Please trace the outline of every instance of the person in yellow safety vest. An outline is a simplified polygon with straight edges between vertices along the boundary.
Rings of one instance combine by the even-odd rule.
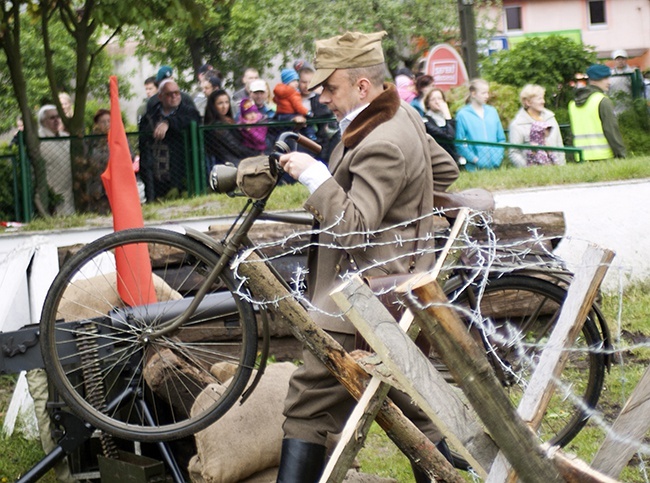
[[[611,72],[607,66],[602,64],[594,64],[587,69],[588,85],[576,91],[575,100],[570,102],[568,109],[574,140],[574,146],[583,149],[584,161],[590,161],[625,157],[625,149],[612,102],[604,93],[609,89]]]

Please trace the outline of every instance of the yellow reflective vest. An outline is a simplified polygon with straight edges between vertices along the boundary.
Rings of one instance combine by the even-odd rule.
[[[586,161],[608,159],[613,158],[614,154],[604,134],[601,120],[599,114],[599,106],[605,95],[600,92],[595,92],[590,95],[585,103],[581,106],[577,106],[574,100],[570,102],[568,108],[572,130],[574,138],[574,146],[583,149],[583,159]]]

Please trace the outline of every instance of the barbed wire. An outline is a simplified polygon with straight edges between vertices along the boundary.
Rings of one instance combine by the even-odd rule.
[[[483,212],[470,211],[458,236],[453,244],[453,250],[461,254],[445,266],[447,285],[452,280],[456,284],[445,305],[454,309],[466,321],[468,328],[475,327],[484,334],[485,351],[507,376],[509,383],[526,389],[530,374],[536,369],[540,351],[549,348],[546,338],[536,341],[527,340],[525,331],[517,325],[497,326],[493,317],[482,313],[481,306],[492,281],[512,274],[539,278],[567,290],[573,277],[564,260],[552,250],[557,237],[546,237],[536,228],[529,229],[527,239],[500,240],[492,227],[492,218]],[[358,231],[346,233],[342,229],[345,220],[341,214],[332,225],[316,229],[294,232],[281,239],[260,244],[256,247],[262,251],[273,249],[274,255],[260,262],[273,261],[288,255],[300,254],[312,249],[322,249],[351,252],[384,246],[396,246],[402,249],[398,255],[385,260],[370,260],[365,265],[339,275],[342,282],[354,276],[361,276],[383,265],[429,254],[439,256],[449,231],[443,227],[439,232],[424,234],[416,238],[394,235],[395,231],[432,216],[443,217],[446,213],[437,211],[411,220],[375,231]],[[591,426],[597,427],[615,441],[638,444],[639,473],[648,481],[644,457],[650,456],[650,446],[642,441],[631,441],[627,435],[613,433],[611,418],[586,403],[571,379],[563,380],[562,376],[552,378],[557,392],[566,403],[574,406],[588,416]],[[603,341],[591,346],[582,345],[555,349],[585,357],[594,354],[614,357],[621,366],[621,384],[625,385],[623,353],[649,347],[646,343],[626,344],[622,338],[623,288],[624,268],[618,266],[619,274],[618,311],[613,345],[606,345]],[[290,280],[291,292],[284,296],[295,298],[311,311],[332,317],[345,317],[343,312],[327,312],[312,304],[303,290],[309,273],[306,267],[298,265]],[[240,283],[238,295],[262,307],[275,308],[282,297],[271,300],[259,300],[246,289],[247,280],[237,270],[242,263],[261,263],[248,259],[245,253],[233,262],[232,268]],[[470,289],[477,295],[477,307],[459,306],[459,302]],[[506,350],[514,352],[518,367],[500,356]],[[409,300],[416,310],[425,310],[427,306],[419,306],[412,296]],[[379,297],[395,289],[390,287],[374,293]],[[625,403],[628,394],[623,391],[621,406]],[[355,243],[343,245],[351,240]],[[418,247],[410,250],[406,247]]]

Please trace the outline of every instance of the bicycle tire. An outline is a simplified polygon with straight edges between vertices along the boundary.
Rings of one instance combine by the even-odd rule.
[[[509,381],[500,378],[513,403],[517,405],[532,374],[532,364],[538,358],[555,323],[562,304],[566,297],[566,289],[546,280],[526,275],[505,275],[489,279],[479,302],[481,317],[487,318],[496,330],[496,335],[487,335],[488,340],[507,369],[515,371]],[[584,405],[576,404],[556,390],[545,414],[538,432],[540,437],[551,444],[563,447],[575,437],[588,421],[590,413],[598,402],[603,386],[606,368],[605,356],[602,351],[602,338],[598,329],[595,311],[591,311],[582,328],[580,335],[573,345],[564,368],[560,376],[561,384],[572,386],[572,392],[578,395]],[[453,282],[447,292],[453,303],[469,308],[468,292]],[[475,296],[479,299],[479,287],[471,286]],[[515,349],[523,350],[519,355]]]
[[[156,336],[150,334],[181,311],[217,262],[218,255],[204,245],[180,233],[161,229],[143,228],[115,232],[86,245],[64,264],[47,294],[40,322],[42,354],[47,372],[62,398],[73,412],[95,427],[120,438],[145,442],[160,442],[185,437],[205,428],[223,415],[236,401],[245,389],[254,368],[257,348],[257,325],[252,304],[235,294],[237,285],[229,268],[225,268],[191,318],[179,328],[168,334]],[[154,276],[148,277],[155,288],[156,302],[130,308],[124,306],[116,288],[116,281],[139,264],[128,252],[128,247],[146,245]],[[114,261],[115,253],[126,253],[126,270],[117,275]]]

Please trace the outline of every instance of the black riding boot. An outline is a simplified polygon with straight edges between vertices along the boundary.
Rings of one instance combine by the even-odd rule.
[[[318,481],[324,466],[326,447],[318,444],[312,443],[297,439],[283,439],[280,465],[276,483],[310,483]]]
[[[415,483],[430,483],[432,480],[428,475],[415,464],[411,463],[412,468],[415,480]],[[452,455],[450,450],[444,439],[439,442],[435,444],[440,453],[453,465],[454,463]]]

